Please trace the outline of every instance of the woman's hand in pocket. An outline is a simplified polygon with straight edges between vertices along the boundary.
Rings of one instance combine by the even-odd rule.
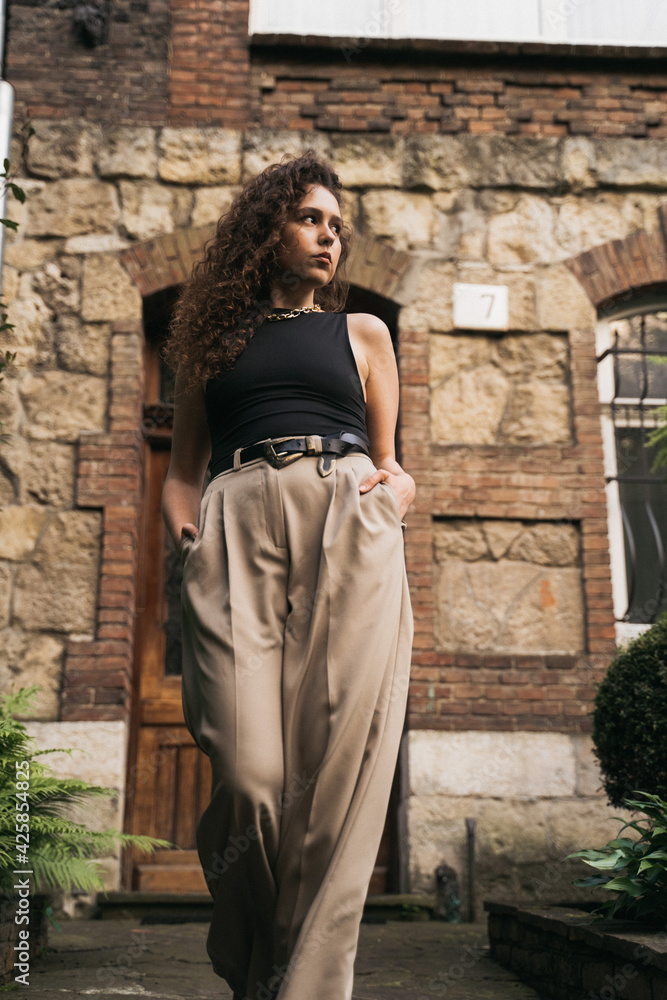
[[[198,533],[198,529],[195,524],[188,522],[181,527],[179,546],[179,552],[182,548],[183,544],[186,539],[194,540],[194,539]]]
[[[399,507],[400,517],[404,518],[409,507],[414,499],[416,492],[415,480],[407,473],[403,471],[397,474],[393,474],[379,467],[375,472],[361,483],[359,487],[360,492],[367,492],[383,480],[393,489]]]

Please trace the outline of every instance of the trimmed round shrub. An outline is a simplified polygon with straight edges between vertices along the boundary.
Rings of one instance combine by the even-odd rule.
[[[667,799],[667,612],[650,629],[632,641],[615,656],[596,693],[593,714],[593,734],[594,752],[600,763],[605,791],[612,806],[621,806],[624,797],[634,797],[633,792],[641,790]]]

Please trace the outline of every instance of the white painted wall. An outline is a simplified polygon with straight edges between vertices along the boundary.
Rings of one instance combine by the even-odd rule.
[[[650,0],[637,0],[631,5],[622,0],[513,0],[503,3],[492,0],[409,0],[339,0],[334,4],[315,4],[310,0],[250,0],[250,33],[287,33],[345,37],[491,40],[496,41],[529,41],[656,46],[667,44],[667,5]]]
[[[73,754],[57,753],[40,757],[40,761],[52,769],[58,777],[82,780],[90,784],[113,788],[116,793],[108,798],[91,798],[87,804],[78,806],[67,814],[78,822],[85,822],[92,830],[105,830],[111,828],[122,831],[125,794],[126,762],[128,727],[124,721],[99,721],[49,722],[27,721],[25,725],[28,732],[35,740],[40,750],[74,748]],[[102,876],[107,890],[120,890],[120,847],[115,855],[101,860],[103,868]]]

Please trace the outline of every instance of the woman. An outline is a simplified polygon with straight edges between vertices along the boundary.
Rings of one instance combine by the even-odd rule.
[[[341,185],[334,171],[311,152],[268,168],[248,183],[227,213],[177,304],[166,355],[177,372],[172,456],[163,494],[164,519],[183,559],[183,708],[188,729],[213,766],[212,794],[197,830],[198,853],[215,905],[206,947],[216,973],[226,980],[238,1000],[350,1000],[359,924],[381,837],[404,718],[413,627],[404,558],[402,520],[415,495],[414,481],[394,459],[394,437],[398,405],[398,378],[389,330],[376,316],[341,313],[348,287],[338,272],[348,253],[348,236],[341,217]],[[200,498],[208,463],[213,478]]]

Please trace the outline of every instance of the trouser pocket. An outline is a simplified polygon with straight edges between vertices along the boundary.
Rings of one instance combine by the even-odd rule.
[[[194,538],[187,536],[180,541],[178,552],[181,564],[184,565],[193,543],[194,543]]]

